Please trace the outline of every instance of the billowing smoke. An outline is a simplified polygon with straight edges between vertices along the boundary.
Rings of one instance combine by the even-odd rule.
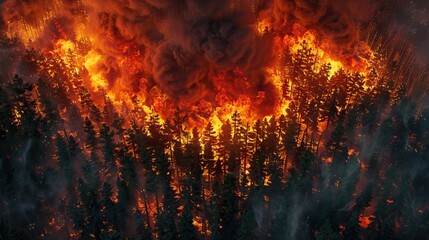
[[[386,35],[388,30],[392,34],[400,37],[412,45],[417,49],[416,54],[420,64],[429,67],[429,60],[426,53],[429,37],[429,1],[421,0],[404,1],[400,0],[387,1],[385,0],[364,0],[360,1],[342,0],[274,0],[274,15],[278,26],[285,26],[296,23],[319,32],[327,39],[331,41],[341,48],[340,51],[355,46],[359,40],[360,31],[371,21],[375,23],[379,34]]]
[[[241,10],[233,7],[229,1],[190,1],[131,1],[126,4],[115,1],[95,2],[89,4],[91,8],[90,22],[96,22],[100,26],[92,31],[96,32],[102,29],[99,40],[102,44],[103,51],[113,55],[124,54],[113,45],[103,36],[108,35],[122,42],[131,42],[137,44],[142,53],[141,59],[144,63],[144,70],[152,81],[164,92],[168,94],[173,100],[194,102],[203,98],[210,98],[213,93],[209,90],[213,88],[213,75],[220,71],[227,72],[239,67],[249,77],[262,72],[267,65],[270,54],[270,46],[268,40],[257,35],[250,26],[255,19],[251,12],[237,12]],[[259,81],[251,79],[252,84],[256,86]],[[261,92],[266,89],[256,89]]]
[[[47,50],[52,49],[57,39],[77,41],[84,36],[89,36],[95,50],[102,55],[102,63],[97,66],[107,80],[110,88],[118,89],[117,85],[129,90],[136,91],[143,89],[149,91],[155,87],[168,95],[172,102],[192,104],[204,99],[216,106],[215,96],[217,87],[216,77],[220,72],[230,79],[238,69],[246,80],[248,92],[244,93],[253,101],[262,93],[265,97],[256,107],[260,115],[269,114],[279,101],[275,87],[266,76],[265,72],[275,58],[272,47],[273,35],[291,33],[291,26],[296,23],[307,29],[313,29],[338,48],[331,51],[352,51],[359,44],[359,28],[377,15],[384,6],[385,0],[346,1],[342,0],[275,0],[274,2],[241,0],[231,1],[226,0],[212,1],[191,0],[173,1],[164,0],[92,1],[87,0],[47,1],[30,1],[8,0],[0,5],[2,16],[0,26],[4,31],[11,32],[18,27],[24,29],[19,36],[24,40],[31,38],[30,47]],[[260,16],[272,18],[274,33],[268,36],[257,32],[255,28],[256,21]],[[405,8],[397,18],[398,29],[405,33],[404,15],[409,13],[410,8]],[[234,87],[234,82],[221,87],[233,97],[240,88]],[[428,37],[420,31],[418,38],[419,46]],[[419,21],[425,23],[424,14],[420,14]]]
[[[369,0],[359,1],[349,1],[327,0],[316,1],[312,0],[276,0],[274,10],[276,21],[281,25],[291,24],[296,22],[305,27],[317,30],[325,37],[337,45],[343,48],[348,48],[356,44],[359,39],[359,35],[358,28],[360,24],[371,19],[374,15],[376,11],[381,5],[381,1],[373,1]]]
[[[192,103],[204,98],[211,99],[215,97],[213,78],[219,72],[226,73],[239,69],[246,76],[253,92],[246,93],[251,97],[256,97],[259,92],[267,92],[274,88],[262,76],[271,59],[271,39],[257,34],[252,25],[258,17],[251,8],[245,8],[243,3],[228,1],[199,1],[195,0],[179,1],[146,0],[142,1],[133,0],[129,1],[67,1],[60,6],[53,2],[49,4],[37,2],[10,0],[2,5],[4,23],[18,23],[23,20],[32,27],[40,30],[32,43],[33,48],[52,49],[52,44],[59,39],[77,40],[76,30],[84,25],[83,31],[91,37],[97,51],[103,55],[104,67],[111,73],[121,74],[105,74],[112,88],[119,78],[125,79],[126,84],[139,86],[142,76],[146,77],[146,84],[157,87],[174,101]],[[129,70],[120,61],[131,58],[142,65],[139,69]],[[276,93],[270,92],[270,100],[265,100],[273,104],[276,100]],[[47,17],[54,14],[53,18]]]

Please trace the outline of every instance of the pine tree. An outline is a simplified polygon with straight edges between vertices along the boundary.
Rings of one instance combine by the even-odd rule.
[[[92,104],[90,108],[90,115],[91,119],[92,119],[98,124],[102,122],[103,120],[102,112],[99,109],[95,104]]]
[[[220,226],[221,226],[220,219],[220,207],[221,209],[220,204],[218,201],[217,196],[214,196],[214,202],[212,199],[211,207],[212,211],[210,213],[210,229],[211,233],[210,238],[212,240],[221,240],[222,238]]]
[[[119,170],[120,170],[121,178],[128,184],[131,189],[135,189],[138,185],[136,169],[134,158],[127,153],[121,153],[122,156],[120,156],[120,162],[121,166]]]
[[[258,150],[253,154],[253,157],[250,162],[249,176],[251,185],[252,187],[257,189],[262,187],[264,184],[267,173],[264,167],[265,163],[265,156],[263,152],[264,151]]]
[[[69,135],[68,140],[68,146],[70,153],[70,154],[72,158],[76,156],[80,151],[79,145],[77,141],[76,142],[76,138],[73,135]]]
[[[216,139],[217,141],[215,134],[216,134],[211,123],[212,122],[209,122],[204,130],[203,137],[202,136],[203,148],[203,156],[202,154],[203,165],[204,171],[207,171],[209,185],[211,185],[212,181],[212,176],[215,176],[215,168],[218,162],[219,161],[215,161],[215,155],[214,148],[216,144]]]
[[[201,206],[203,199],[202,200],[203,190],[203,174],[201,154],[201,147],[199,139],[199,134],[197,128],[193,128],[193,138],[190,146],[188,147],[192,148],[190,155],[190,162],[191,164],[190,171],[191,199],[195,207],[196,206]]]
[[[334,130],[331,135],[331,139],[327,143],[326,147],[332,157],[333,157],[333,161],[343,161],[347,158],[348,150],[347,146],[346,145],[347,140],[345,136],[344,121],[344,113],[342,113],[342,117],[339,118],[338,122],[337,122]]]
[[[96,134],[95,128],[91,120],[87,117],[85,117],[84,126],[84,130],[86,134],[86,144],[85,144],[88,150],[91,152],[95,151],[97,149],[98,143],[97,132]]]
[[[83,86],[82,85],[79,92],[82,109],[83,107],[88,113],[93,105],[93,102],[91,98],[90,94],[87,88]]]
[[[229,239],[234,239],[237,230],[238,206],[238,197],[236,193],[236,178],[233,174],[229,173],[224,177],[224,181],[221,187],[221,191],[222,207],[220,213],[220,217],[222,229],[221,230],[222,239],[228,240]]]
[[[115,165],[115,151],[114,134],[110,129],[104,122],[100,130],[100,141],[102,145],[102,150],[105,163],[107,167],[114,167]]]
[[[42,120],[42,128],[45,133],[49,134],[54,128],[56,124],[60,122],[61,118],[59,113],[56,107],[51,101],[47,100],[43,100],[42,103],[44,116]]]
[[[86,160],[84,165],[83,166],[83,172],[85,180],[92,189],[98,189],[98,187],[100,183],[100,178],[98,169],[96,161],[97,159],[94,152],[91,152],[91,154],[90,159],[88,159]]]
[[[232,142],[232,128],[230,123],[228,119],[222,126],[221,129],[219,136],[218,143],[218,147],[219,159],[222,161],[223,165],[223,172],[225,175],[226,171],[226,165],[229,158],[230,151]]]
[[[9,88],[12,92],[12,94],[14,105],[13,107],[15,114],[13,118],[13,123],[18,126],[22,129],[24,134],[32,136],[38,135],[38,129],[37,129],[40,125],[40,121],[41,115],[36,111],[37,105],[37,101],[32,97],[34,85],[28,83],[24,83],[23,79],[16,75],[15,75],[12,80],[9,84]]]
[[[282,137],[282,141],[284,148],[286,152],[286,159],[284,168],[284,172],[286,172],[286,170],[288,162],[288,158],[292,157],[294,157],[295,154],[298,147],[298,142],[300,130],[300,127],[298,119],[296,104],[292,101],[290,104],[290,106],[287,110],[287,116],[286,125],[284,131],[284,136]],[[292,162],[294,159],[292,158]]]
[[[85,219],[84,213],[85,215],[84,210],[81,202],[78,202],[78,199],[76,195],[72,193],[71,192],[71,196],[69,202],[66,206],[66,212],[69,217],[73,222],[73,229],[80,235],[84,228],[85,227],[84,222],[84,217]]]
[[[136,210],[135,216],[136,214],[136,233],[134,237],[134,239],[146,240],[150,240],[154,239],[152,235],[152,231],[150,226],[148,222],[145,219],[145,218],[141,212],[137,211]]]
[[[279,154],[278,156],[279,149],[279,145],[278,147],[279,141],[277,121],[275,117],[271,117],[267,131],[266,148],[265,150],[268,154],[267,174],[269,178],[269,185],[270,183],[269,189],[271,194],[279,194],[282,186],[282,164]]]
[[[89,238],[92,234],[95,238],[99,238],[101,231],[101,226],[102,226],[100,214],[100,206],[98,203],[98,199],[97,190],[99,189],[95,189],[89,185],[80,178],[78,182],[78,187],[80,195],[80,198],[82,202],[82,208],[84,212],[84,218],[81,219],[84,220],[84,225],[82,233],[82,238]]]
[[[124,225],[126,220],[129,215],[129,211],[132,206],[133,203],[131,190],[127,182],[118,176],[116,180],[117,188],[118,195],[117,196],[118,202],[117,200],[117,205],[118,217],[119,215],[118,221],[121,225],[122,226]]]
[[[106,182],[102,185],[100,201],[101,209],[101,216],[103,224],[105,224],[105,228],[108,229],[110,228],[114,229],[118,229],[118,219],[116,205],[113,201],[112,185]]]
[[[116,112],[112,101],[109,96],[105,95],[107,94],[102,94],[105,96],[104,101],[103,109],[102,112],[102,116],[106,123],[108,124],[112,124],[114,119],[114,115]]]
[[[203,141],[204,145],[208,144],[213,148],[214,145],[215,147],[216,141],[216,133],[213,126],[211,122],[209,122],[205,128],[204,130],[203,137]],[[208,152],[204,151],[204,154],[209,154],[209,157],[203,157],[206,159],[213,159],[214,157],[215,156],[211,157],[211,152]],[[213,149],[210,150],[213,151]],[[214,156],[214,153],[213,154]]]
[[[67,185],[68,186],[72,185],[73,177],[73,169],[71,155],[68,148],[67,144],[64,139],[60,134],[56,134],[56,155],[58,164],[60,169],[64,174],[66,179]]]
[[[197,240],[197,231],[193,225],[193,221],[192,206],[192,202],[190,188],[190,184],[185,182],[184,185],[182,192],[182,199],[181,197],[183,209],[178,221],[178,235],[180,240]]]
[[[237,138],[240,133],[240,128],[242,124],[242,122],[241,118],[240,113],[236,110],[231,117],[231,122],[233,133],[234,138]]]
[[[182,110],[178,106],[174,112],[173,122],[174,126],[174,133],[175,131],[177,141],[181,142],[182,136],[184,132],[183,125],[186,121],[188,117],[188,114],[187,114]]]

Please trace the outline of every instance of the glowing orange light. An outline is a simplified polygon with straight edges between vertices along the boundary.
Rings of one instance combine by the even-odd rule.
[[[364,229],[368,228],[372,222],[375,217],[374,215],[370,215],[368,216],[364,215],[360,215],[359,220],[359,226]]]
[[[325,164],[329,164],[332,163],[333,159],[332,157],[324,157],[326,158],[322,158],[322,160]]]

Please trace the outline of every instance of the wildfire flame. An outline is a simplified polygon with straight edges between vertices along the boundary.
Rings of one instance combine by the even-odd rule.
[[[29,81],[37,81],[34,94],[46,95],[48,99],[60,100],[43,91],[38,85],[48,84],[50,89],[66,92],[57,94],[73,104],[56,104],[61,121],[61,138],[80,137],[82,128],[69,130],[73,124],[73,114],[78,114],[78,120],[87,119],[90,124],[96,123],[101,136],[101,125],[114,128],[112,142],[121,142],[130,148],[126,150],[113,146],[112,152],[126,151],[134,160],[146,154],[135,150],[131,142],[156,141],[157,136],[151,132],[150,119],[157,124],[175,124],[186,127],[183,131],[172,126],[165,127],[169,149],[152,149],[161,160],[168,151],[167,165],[175,163],[176,154],[196,143],[195,148],[202,147],[206,140],[198,134],[209,124],[213,127],[214,142],[220,139],[222,125],[238,116],[241,128],[248,134],[259,134],[255,125],[262,118],[264,122],[262,132],[269,135],[269,121],[281,116],[283,121],[273,125],[281,143],[270,143],[270,136],[263,136],[268,143],[264,150],[281,148],[282,166],[269,166],[277,164],[275,156],[261,166],[250,165],[248,157],[256,154],[259,137],[243,141],[245,152],[239,147],[240,160],[238,174],[243,188],[253,188],[256,183],[249,181],[258,167],[263,173],[269,168],[281,169],[281,177],[265,176],[259,186],[269,189],[275,181],[284,183],[288,174],[302,181],[303,176],[294,176],[296,162],[302,158],[311,163],[299,170],[308,173],[320,163],[324,170],[347,164],[354,167],[343,176],[333,175],[324,183],[311,189],[312,194],[322,194],[324,186],[330,183],[333,191],[342,191],[350,185],[356,188],[352,199],[357,199],[366,183],[364,176],[373,174],[370,161],[359,153],[365,151],[342,142],[346,138],[341,114],[354,107],[352,103],[360,103],[356,92],[378,93],[374,86],[389,84],[379,77],[390,78],[391,68],[396,78],[406,78],[416,73],[407,66],[411,62],[406,49],[382,51],[383,44],[363,35],[359,39],[357,27],[342,13],[331,13],[336,17],[322,20],[321,15],[334,10],[331,2],[314,6],[306,1],[299,1],[291,10],[285,1],[274,1],[273,6],[267,7],[260,1],[251,1],[252,8],[246,8],[246,1],[229,1],[226,8],[215,6],[211,3],[180,3],[188,1],[162,1],[156,4],[151,1],[115,1],[107,0],[105,4],[98,1],[73,1],[49,0],[50,6],[9,1],[3,4],[1,28],[19,56],[11,57],[9,72],[16,72]],[[161,191],[155,190],[151,195],[141,190],[135,198],[134,211],[154,220],[164,208]],[[203,183],[219,177],[209,172],[209,168],[226,167],[227,157],[217,155],[222,147],[210,145],[210,151],[197,149],[198,154],[212,152],[211,156],[201,159]],[[370,228],[375,220],[374,204],[368,203],[354,218],[362,229]],[[200,232],[211,233],[207,227],[208,219],[195,215],[190,223]],[[25,122],[25,116],[17,103],[12,109],[12,122],[17,128]],[[84,158],[96,159],[102,154],[86,146],[82,147]],[[172,193],[181,192],[181,175],[172,177]],[[121,204],[120,190],[115,189],[109,199],[114,204]],[[308,160],[294,152],[298,146],[316,158]],[[61,219],[51,218],[47,224],[60,230]],[[126,167],[118,158],[111,163],[118,169]],[[296,119],[291,116],[297,102],[301,105]],[[263,202],[267,205],[276,199],[263,194]],[[392,59],[406,63],[397,68],[391,66]],[[354,183],[345,178],[359,174],[360,180]],[[127,182],[121,169],[116,176],[118,180]],[[384,202],[389,206],[398,205],[390,198]],[[137,128],[143,133],[131,141]],[[183,213],[187,209],[183,205],[174,209]],[[195,127],[199,130],[191,135],[189,129]],[[204,193],[204,197],[214,197],[212,192]],[[391,94],[401,94],[399,86]],[[43,106],[36,106],[37,111],[44,112]],[[340,224],[339,228],[343,233],[347,227]],[[235,128],[229,135],[239,135]],[[328,134],[332,134],[331,143],[327,142]],[[173,174],[184,174],[173,168]],[[349,110],[347,118],[354,118]],[[141,171],[155,171],[150,167]],[[162,175],[157,167],[155,175]],[[149,227],[154,223],[147,219]],[[70,238],[79,237],[71,233]],[[342,157],[349,160],[341,162]],[[108,114],[109,108],[115,109]],[[234,16],[242,14],[243,18]]]
[[[259,118],[274,115],[286,114],[290,99],[278,99],[270,103],[272,110],[260,113],[255,111],[255,107],[264,103],[271,93],[280,96],[284,95],[284,85],[290,83],[282,58],[286,54],[295,54],[302,49],[304,44],[310,49],[316,60],[313,71],[318,72],[323,66],[330,65],[329,74],[330,78],[341,69],[367,76],[372,67],[371,62],[373,58],[372,50],[363,42],[359,44],[361,51],[355,53],[351,59],[331,55],[328,41],[320,39],[314,30],[307,30],[298,24],[294,24],[292,34],[276,35],[270,32],[272,28],[268,18],[260,18],[255,25],[255,31],[260,35],[274,39],[275,47],[279,53],[273,59],[274,64],[267,66],[264,71],[266,81],[274,87],[273,92],[257,91],[255,96],[251,85],[254,80],[245,75],[240,67],[236,67],[232,75],[228,73],[220,71],[213,77],[215,98],[210,100],[202,99],[198,102],[178,103],[155,85],[150,88],[141,83],[149,81],[143,77],[139,79],[130,78],[145,68],[139,59],[141,52],[130,43],[119,42],[112,36],[106,36],[114,44],[118,44],[125,57],[108,60],[125,70],[131,73],[115,75],[106,63],[106,58],[97,46],[98,40],[88,28],[82,25],[77,26],[74,33],[82,38],[71,39],[66,36],[53,40],[52,49],[42,49],[47,57],[58,57],[68,68],[68,74],[77,76],[95,99],[95,104],[101,107],[104,100],[99,96],[101,91],[110,98],[117,109],[133,108],[133,98],[142,104],[138,106],[148,117],[153,111],[159,113],[163,119],[171,116],[175,105],[184,108],[189,112],[191,117],[187,123],[189,127],[196,126],[202,128],[210,121],[216,130],[220,130],[220,124],[238,111],[248,124],[252,125]],[[28,39],[25,43],[30,48],[43,29],[34,29],[26,30],[22,27],[17,28],[10,28],[8,33],[9,37],[27,35]],[[233,93],[229,91],[231,82],[241,88],[240,92]],[[130,89],[130,85],[137,80],[140,84],[138,89]],[[84,35],[87,41],[85,46],[81,46]],[[46,69],[39,69],[40,73]]]
[[[359,220],[359,226],[364,229],[368,228],[373,221],[373,220],[375,217],[374,215],[370,215],[368,216],[364,215],[360,215]]]

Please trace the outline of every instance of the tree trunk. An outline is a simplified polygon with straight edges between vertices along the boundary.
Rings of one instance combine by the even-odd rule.
[[[144,191],[142,192],[143,198],[145,209],[145,213],[147,220],[147,221],[149,228],[151,228],[151,224],[150,219],[148,205],[146,195]]]

